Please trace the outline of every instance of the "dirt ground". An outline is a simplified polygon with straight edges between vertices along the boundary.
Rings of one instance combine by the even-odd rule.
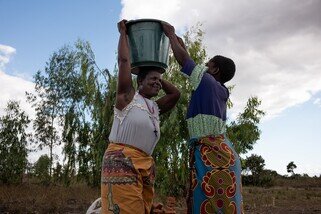
[[[32,213],[36,214],[49,213],[58,213],[67,214],[86,213],[87,209],[94,200],[99,197],[99,189],[82,186],[74,186],[69,188],[58,186],[52,186],[46,187],[32,184],[34,185],[6,186],[0,186],[0,213]],[[317,213],[321,213],[321,187],[274,187],[270,188],[250,187],[243,187],[244,208],[245,213],[256,214],[266,213],[281,214],[292,213],[290,214],[303,213],[312,214]],[[176,199],[172,206],[175,206],[176,213],[186,213],[185,199]],[[166,205],[166,200],[163,204]]]
[[[303,213],[310,214],[317,213],[321,213],[321,187],[307,188],[280,187],[266,188],[248,187],[244,187],[243,190],[244,204],[244,208],[246,213],[257,214],[264,213],[283,214],[287,213],[292,214]]]
[[[299,187],[294,188],[292,187],[274,187],[270,188],[250,187],[243,187],[244,209],[245,213],[250,214],[314,214],[321,213],[321,186],[319,187],[309,187],[305,188]],[[186,205],[184,201],[181,201],[177,203],[176,213],[187,213],[184,208]]]

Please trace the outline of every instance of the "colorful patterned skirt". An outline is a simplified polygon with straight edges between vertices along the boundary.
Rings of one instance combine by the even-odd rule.
[[[121,144],[110,143],[103,157],[101,183],[101,192],[102,208],[101,213],[127,214],[132,213],[150,213],[152,205],[152,201],[154,194],[155,167],[153,158],[142,151],[136,148]]]
[[[240,160],[231,143],[224,135],[219,135],[217,136],[209,136],[201,138],[197,140],[191,140],[190,163],[191,168],[190,189],[187,201],[188,207],[188,213],[203,213],[217,213],[234,214],[243,213],[243,207],[241,189],[241,167]]]

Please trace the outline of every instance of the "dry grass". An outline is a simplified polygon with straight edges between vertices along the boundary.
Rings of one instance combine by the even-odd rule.
[[[68,188],[60,186],[44,186],[33,184],[26,184],[19,186],[0,186],[0,213],[70,213],[85,213],[87,209],[94,200],[99,197],[100,188],[91,188],[84,185],[73,186]],[[281,178],[276,181],[276,186],[271,188],[251,187],[243,187],[243,193],[245,213],[255,214],[268,213],[278,214],[295,213],[306,213],[308,214],[321,213],[321,178],[313,178],[288,179]],[[177,208],[177,213],[182,213],[186,206],[184,199],[178,199],[176,204]]]
[[[275,214],[280,213],[308,213],[306,214],[315,213],[321,213],[321,188],[317,188],[319,187],[304,189],[305,188],[282,187],[275,187],[266,189],[257,187],[243,187],[244,206],[246,213],[271,213]]]
[[[24,185],[16,186],[0,186],[0,213],[70,213],[84,213],[90,205],[95,199],[99,197],[99,188],[94,189],[84,185],[74,186],[68,188],[60,186],[44,186],[32,184],[28,185]]]
[[[288,214],[304,213],[308,214],[321,213],[321,178],[299,177],[301,178],[284,178],[280,177],[275,180],[275,186],[270,188],[250,187],[243,187],[244,208],[246,213],[254,214],[268,213],[279,214]]]

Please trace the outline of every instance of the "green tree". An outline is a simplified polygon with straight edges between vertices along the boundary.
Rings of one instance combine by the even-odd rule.
[[[88,183],[94,185],[98,185],[100,181],[101,161],[106,147],[108,135],[110,131],[113,115],[113,109],[116,85],[116,77],[111,75],[107,69],[101,70],[97,65],[95,61],[95,57],[88,42],[77,41],[74,48],[69,47],[70,51],[76,54],[72,62],[74,66],[72,70],[65,72],[75,83],[69,88],[73,89],[69,96],[63,99],[71,101],[64,104],[67,110],[64,115],[64,124],[63,133],[64,151],[67,163],[64,167],[64,173],[72,177],[76,172],[76,165],[78,165],[78,180],[84,180]],[[68,60],[63,57],[60,59]]]
[[[60,183],[62,180],[63,174],[62,169],[63,169],[61,164],[58,162],[57,161],[56,166],[53,170],[53,181],[56,183]]]
[[[287,172],[292,174],[293,177],[295,175],[294,170],[294,169],[298,167],[293,163],[295,162],[291,161],[287,166]]]
[[[245,169],[246,172],[250,172],[251,174],[252,175],[248,175],[248,174],[243,177],[243,183],[246,184],[254,185],[259,186],[271,186],[273,182],[273,180],[272,182],[273,177],[269,170],[264,170],[265,162],[265,160],[259,155],[253,154],[249,157],[248,157],[244,160],[246,168]]]
[[[35,177],[36,177],[44,184],[48,184],[50,181],[50,173],[51,161],[50,157],[47,156],[49,155],[43,155],[39,157],[39,158],[34,165],[34,173]]]
[[[245,159],[246,165],[246,171],[247,171],[251,172],[253,176],[258,177],[263,171],[265,164],[265,160],[260,155],[252,154],[251,156]]]
[[[35,83],[36,95],[28,94],[29,101],[36,107],[37,116],[34,125],[36,133],[36,139],[38,140],[40,147],[48,146],[50,150],[49,157],[53,165],[53,147],[63,143],[64,163],[64,179],[67,186],[70,182],[70,179],[77,174],[77,168],[79,169],[78,178],[84,179],[89,183],[97,185],[99,182],[101,161],[106,145],[106,140],[110,130],[113,110],[113,101],[115,94],[116,76],[112,76],[107,69],[101,70],[97,65],[89,43],[78,40],[73,47],[69,46],[65,46],[53,53],[43,72],[39,71],[35,76]],[[52,175],[50,166],[50,177]],[[113,89],[111,93],[108,90]]]
[[[261,130],[260,132],[258,125],[261,118],[265,115],[264,111],[260,110],[259,107],[261,105],[261,101],[256,96],[249,98],[246,106],[243,112],[238,115],[237,119],[229,124],[227,128],[227,134],[230,139],[234,144],[236,151],[240,154],[244,154],[253,149],[253,145],[260,139]]]
[[[59,134],[57,129],[59,116],[59,112],[62,107],[59,103],[59,99],[62,97],[61,91],[59,88],[52,84],[52,79],[57,78],[54,71],[56,67],[60,67],[56,63],[52,62],[47,65],[45,71],[53,74],[49,77],[42,76],[39,70],[34,77],[36,95],[27,92],[27,99],[32,105],[35,109],[36,113],[36,117],[33,122],[33,126],[35,133],[35,140],[37,145],[39,149],[43,149],[45,147],[49,147],[49,154],[50,164],[54,163],[53,162],[53,151],[55,147],[60,144]],[[51,171],[52,167],[50,165],[49,174],[51,177]],[[60,72],[57,76],[62,75]]]
[[[27,167],[27,158],[28,150],[27,148],[28,144],[28,140],[31,136],[26,130],[30,121],[28,117],[25,112],[21,110],[18,101],[9,101],[5,110],[5,114],[0,119],[0,182],[5,183],[21,183],[24,174]]]

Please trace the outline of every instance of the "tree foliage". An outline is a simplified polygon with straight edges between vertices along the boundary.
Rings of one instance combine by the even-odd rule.
[[[27,167],[27,157],[28,151],[27,147],[28,143],[28,139],[30,136],[26,130],[30,121],[28,117],[25,112],[20,109],[20,104],[16,101],[9,101],[5,110],[5,114],[0,119],[0,182],[8,184],[13,183],[21,183],[25,171]]]
[[[252,154],[251,156],[245,159],[246,165],[246,171],[250,171],[252,174],[253,175],[257,177],[262,173],[265,165],[265,160],[260,155]]]
[[[269,187],[274,185],[274,181],[275,179],[278,175],[276,171],[275,171],[264,169],[265,163],[265,161],[262,156],[254,154],[251,155],[244,160],[243,160],[245,168],[243,170],[247,173],[243,176],[242,180],[243,184],[248,185],[260,186]]]
[[[233,143],[236,150],[239,154],[244,154],[253,149],[253,145],[260,139],[260,135],[261,133],[258,126],[260,119],[266,114],[261,110],[259,108],[261,102],[258,98],[254,96],[249,98],[247,102],[246,106],[243,112],[238,115],[236,121],[232,121],[230,125],[228,125],[227,130],[228,136]]]
[[[43,184],[47,184],[49,183],[51,179],[50,172],[51,162],[50,164],[51,159],[47,156],[49,155],[43,155],[39,157],[39,158],[36,162],[34,166],[34,176],[40,180]]]
[[[287,172],[292,174],[293,177],[295,175],[294,170],[294,169],[298,167],[293,163],[295,162],[291,161],[287,166]]]
[[[115,77],[110,75],[107,69],[101,70],[96,64],[94,55],[88,42],[77,41],[74,47],[68,46],[64,46],[52,55],[43,72],[38,71],[34,78],[36,94],[35,95],[28,93],[28,98],[35,108],[36,112],[36,118],[34,122],[35,136],[40,148],[45,147],[49,147],[50,153],[50,164],[54,163],[53,156],[54,158],[53,150],[57,145],[63,144],[64,162],[64,181],[68,185],[71,179],[76,175],[77,167],[79,171],[78,178],[86,180],[90,184],[99,183],[101,158],[105,149],[107,136],[109,132],[112,116],[112,111],[115,82]],[[51,175],[52,164],[50,167],[50,177]]]

